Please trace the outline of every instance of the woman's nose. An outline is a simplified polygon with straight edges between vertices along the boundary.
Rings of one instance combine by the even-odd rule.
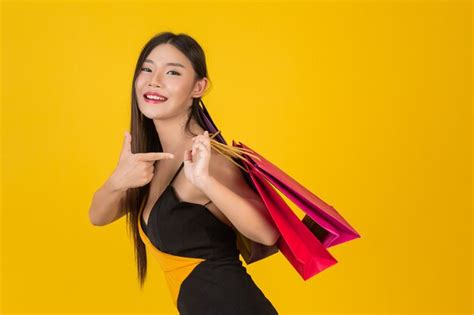
[[[149,83],[150,85],[154,85],[161,86],[161,77],[159,72],[156,72],[151,78],[151,79]]]

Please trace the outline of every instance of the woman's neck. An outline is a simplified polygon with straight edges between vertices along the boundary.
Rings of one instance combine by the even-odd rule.
[[[174,121],[166,120],[168,121],[158,121],[155,125],[161,144],[163,152],[171,153],[175,154],[175,157],[181,157],[184,155],[184,151],[192,148],[192,139],[194,136],[189,134],[184,130],[184,126],[185,122]],[[196,134],[202,134],[204,131],[204,129],[200,127],[194,119],[191,119],[190,124],[191,131]]]

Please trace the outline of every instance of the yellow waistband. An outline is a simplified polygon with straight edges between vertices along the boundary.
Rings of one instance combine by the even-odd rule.
[[[161,268],[164,272],[167,283],[175,306],[177,306],[177,300],[180,288],[182,283],[189,275],[198,264],[206,260],[202,258],[186,257],[169,254],[161,251],[152,244],[142,229],[140,220],[141,212],[140,212],[138,220],[138,226],[139,234],[147,249],[147,252],[152,254],[157,260]]]

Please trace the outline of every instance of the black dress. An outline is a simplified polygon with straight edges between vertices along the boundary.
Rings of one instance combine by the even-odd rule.
[[[232,314],[278,314],[276,309],[257,286],[240,261],[236,241],[236,235],[233,229],[218,219],[205,206],[212,201],[205,204],[199,204],[179,200],[176,194],[172,183],[183,166],[183,162],[162,194],[153,207],[150,213],[147,226],[140,211],[139,233],[147,249],[147,253],[152,254],[158,261],[164,272],[173,301],[180,314],[217,314],[221,315]]]

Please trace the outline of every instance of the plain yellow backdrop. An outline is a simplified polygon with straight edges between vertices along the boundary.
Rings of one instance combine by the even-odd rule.
[[[131,237],[127,234],[124,218],[102,228],[90,225],[88,211],[93,194],[114,170],[130,118],[131,79],[139,52],[148,39],[162,30],[192,35],[205,50],[212,87],[203,100],[229,144],[234,139],[249,145],[338,210],[363,237],[329,249],[339,263],[304,282],[281,253],[247,267],[250,275],[282,314],[393,313],[472,313],[472,106],[472,4],[468,1],[355,1],[259,2],[57,1],[3,1],[1,9],[2,47],[2,110],[1,313],[175,313],[161,269],[152,260],[144,290],[139,290]]]

